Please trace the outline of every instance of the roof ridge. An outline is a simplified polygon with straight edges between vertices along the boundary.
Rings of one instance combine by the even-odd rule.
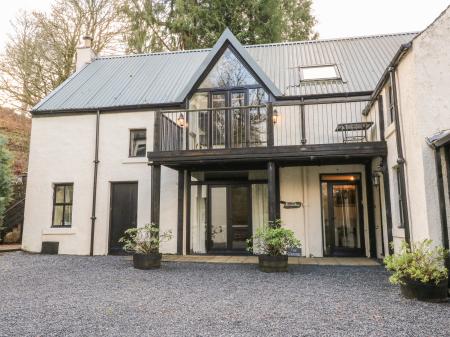
[[[401,32],[397,33],[390,33],[370,35],[364,35],[351,37],[333,38],[326,39],[308,40],[292,41],[278,42],[261,44],[245,45],[241,45],[245,48],[265,47],[269,46],[284,45],[307,44],[312,44],[324,42],[340,41],[353,40],[374,38],[396,36],[402,36],[407,35],[418,34],[421,32]],[[141,57],[178,54],[195,53],[204,52],[208,52],[213,48],[203,48],[199,49],[182,50],[170,51],[166,51],[150,53],[128,54],[117,55],[101,56],[97,56],[94,60],[111,59],[118,58]]]
[[[97,56],[94,60],[108,59],[119,58],[138,57],[153,56],[163,55],[182,54],[191,53],[204,52],[208,52],[212,49],[210,48],[205,48],[201,49],[181,50],[171,51],[167,51],[148,53],[129,54],[113,55],[101,56]]]
[[[351,40],[364,39],[384,37],[397,36],[411,35],[420,33],[420,31],[413,31],[409,32],[389,33],[380,34],[368,35],[355,36],[351,37],[333,38],[322,39],[312,40],[289,41],[283,42],[269,43],[263,44],[245,45],[244,48],[251,47],[262,47],[274,45],[282,45],[303,44],[318,43],[325,42],[340,41]]]

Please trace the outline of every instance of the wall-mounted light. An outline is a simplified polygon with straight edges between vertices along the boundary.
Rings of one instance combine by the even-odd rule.
[[[274,108],[272,118],[273,124],[277,124],[280,120],[280,117],[277,110],[275,109]]]
[[[184,117],[183,113],[180,113],[177,119],[177,122],[176,122],[178,126],[184,128],[186,125],[185,117]]]
[[[377,173],[373,173],[372,176],[372,180],[373,186],[379,186],[380,184],[380,175]]]

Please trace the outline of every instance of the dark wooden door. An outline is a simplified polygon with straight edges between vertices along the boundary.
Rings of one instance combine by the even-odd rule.
[[[138,184],[134,182],[111,183],[111,195],[110,218],[109,254],[118,254],[122,253],[122,246],[118,241],[127,229],[137,226],[137,206]]]

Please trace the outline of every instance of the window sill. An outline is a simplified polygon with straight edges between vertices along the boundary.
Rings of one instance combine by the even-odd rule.
[[[123,161],[122,160],[122,164],[148,164],[148,160],[147,157],[130,157]]]
[[[42,231],[42,235],[72,235],[76,234],[76,229],[72,228],[73,227],[66,228],[56,227],[54,227],[52,228],[43,229]]]

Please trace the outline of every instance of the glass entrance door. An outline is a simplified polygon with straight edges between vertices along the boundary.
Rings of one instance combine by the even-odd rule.
[[[336,182],[329,181],[327,182],[322,182],[322,198],[324,237],[324,255],[333,256],[359,256],[363,255],[363,230],[361,217],[359,183],[355,182],[346,182],[342,181]]]
[[[209,186],[209,215],[208,234],[209,238],[208,243],[208,251],[221,252],[246,252],[246,241],[251,235],[251,213],[250,186],[230,185],[228,186]]]

